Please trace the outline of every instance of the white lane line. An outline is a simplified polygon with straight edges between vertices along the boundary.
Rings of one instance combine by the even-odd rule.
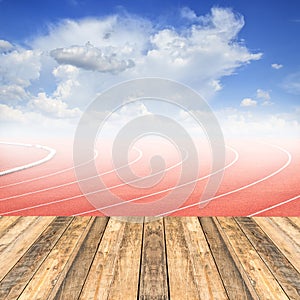
[[[236,189],[219,195],[203,201],[188,205],[166,212],[163,214],[157,216],[163,216],[179,211],[205,203],[222,197],[227,196],[253,186],[270,178],[276,175],[290,165],[292,157],[290,153],[286,150],[278,146],[269,144],[271,146],[280,150],[286,154],[288,158],[285,164],[277,170],[274,172],[258,180],[246,185]]]
[[[45,150],[49,152],[49,154],[45,157],[37,161],[20,166],[3,171],[0,172],[0,176],[8,175],[9,174],[27,169],[44,163],[50,160],[55,156],[56,152],[56,150],[46,146],[40,145],[36,145],[20,143],[14,143],[4,142],[0,142],[0,144],[9,145],[19,146],[26,147],[34,147],[36,148]]]
[[[65,198],[49,202],[36,205],[16,210],[3,213],[0,214],[3,215],[31,209],[50,205],[67,201],[82,197],[85,196],[82,194],[67,198]],[[188,154],[186,152],[186,155],[184,159],[176,164],[166,169],[161,171],[154,174],[149,175],[142,178],[140,178],[124,183],[119,184],[111,187],[108,189],[112,189],[123,186],[149,178],[157,175],[164,172],[172,169],[180,165],[188,158]],[[98,193],[107,190],[108,188],[104,188],[106,189],[103,189],[88,193],[86,195]],[[109,171],[110,172],[114,172],[119,169],[127,166],[132,164],[138,160],[137,158],[135,161],[131,163],[116,169]],[[140,153],[142,153],[142,151],[135,147]]]
[[[11,199],[19,198],[25,196],[36,194],[42,192],[48,191],[75,184],[79,182],[87,181],[87,180],[112,173],[118,170],[133,164],[138,161],[142,157],[142,153],[141,150],[135,147],[134,147],[139,153],[139,155],[135,160],[130,163],[116,169],[105,172],[92,177],[84,178],[86,179],[77,180],[59,185],[54,186],[38,190],[15,195],[3,198],[0,198],[0,202],[5,201]]]
[[[180,185],[178,186],[166,189],[153,193],[128,200],[121,203],[114,204],[95,209],[83,212],[77,213],[79,214],[74,214],[74,216],[78,216],[90,213],[109,208],[121,205],[125,205],[128,203],[143,199],[160,194],[166,192],[173,190],[175,190],[193,183],[198,182],[215,175],[221,172],[230,167],[237,162],[239,158],[239,154],[238,153],[234,148],[227,146],[225,146],[234,152],[235,156],[234,160],[226,166],[223,168],[214,172],[194,180]]]
[[[89,163],[93,160],[97,158],[98,154],[98,153],[95,149],[95,154],[94,158],[86,162],[80,164],[76,166],[74,166],[64,169],[57,171],[53,173],[48,174],[41,176],[35,177],[30,179],[24,180],[17,182],[9,184],[2,186],[0,186],[0,190],[1,189],[9,187],[14,186],[21,184],[30,182],[42,179],[63,173],[76,168],[80,167]]]
[[[252,217],[264,212],[268,211],[288,203],[296,200],[300,198],[300,195],[297,196],[292,198],[279,203],[269,207],[256,212],[249,215],[246,217]]]

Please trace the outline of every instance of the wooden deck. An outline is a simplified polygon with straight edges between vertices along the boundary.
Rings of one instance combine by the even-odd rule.
[[[173,299],[177,300],[186,299],[300,299],[300,218],[225,218],[169,217],[149,222],[147,218],[126,219],[82,217],[1,217],[0,225],[0,299],[84,299]]]

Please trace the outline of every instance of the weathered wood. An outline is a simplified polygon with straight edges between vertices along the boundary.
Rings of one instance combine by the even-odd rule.
[[[203,232],[200,225],[198,218],[194,217],[184,218],[170,217],[165,219],[166,240],[167,250],[167,259],[169,275],[169,285],[171,299],[228,299],[228,298],[211,254]]]
[[[248,288],[245,283],[232,257],[230,252],[225,243],[215,223],[212,218],[206,217],[201,217],[200,222],[206,237],[211,251],[215,261],[221,277],[229,298],[232,299],[253,299]]]
[[[296,240],[294,236],[289,233],[290,228],[282,227],[282,224],[278,224],[274,219],[268,218],[263,218],[257,217],[253,219],[263,230],[270,238],[272,241],[280,250],[292,264],[296,268],[299,273],[300,271],[300,255],[299,240]]]
[[[239,259],[249,278],[254,288],[260,299],[268,299],[273,300],[277,299],[279,300],[288,299],[288,298],[275,278],[259,255],[253,247],[250,242],[236,222],[233,218],[229,218],[219,217],[218,220],[222,228],[228,237],[228,239],[233,249],[238,255]]]
[[[300,275],[280,251],[272,242],[269,238],[253,219],[247,218],[237,218],[237,222],[252,244],[255,249],[264,261],[284,290],[290,299],[295,299],[300,298]]]
[[[0,238],[8,231],[10,227],[14,225],[20,217],[16,216],[9,217],[5,216],[0,218]]]
[[[130,218],[123,218],[123,221],[111,218],[107,226],[100,244],[81,294],[79,298],[84,300],[95,299],[137,299],[138,286],[143,229],[142,218],[137,219],[141,222],[131,222]]]
[[[68,272],[64,271],[66,267],[68,262],[72,256],[73,252],[75,248],[86,228],[91,220],[91,217],[76,217],[71,223],[67,229],[56,244],[42,265],[39,269],[35,274],[32,279],[26,287],[21,295],[18,299],[23,300],[31,299],[40,300],[45,299],[49,299],[50,294],[60,278],[65,276],[64,275]]]
[[[218,221],[217,217],[212,217],[213,220],[230,254],[235,264],[238,269],[240,274],[252,297],[256,300],[260,300],[260,299],[249,277],[240,260],[238,253],[235,252],[234,249],[231,244],[228,237]]]
[[[88,234],[84,242],[80,248],[72,265],[64,279],[57,293],[54,298],[58,300],[58,299],[63,300],[63,299],[74,300],[78,299],[92,263],[108,221],[108,218],[102,217],[97,217],[94,221]]]
[[[300,217],[289,217],[289,218],[298,228],[300,231]]]
[[[164,224],[163,219],[160,219],[153,221],[149,218],[145,218],[142,253],[141,272],[140,278],[139,299],[144,300],[163,300],[168,299],[168,280],[166,260],[165,245]]]
[[[285,234],[297,247],[300,251],[300,230],[298,226],[288,218],[272,217],[271,220],[275,223],[276,223],[278,227],[282,228],[281,229]]]
[[[107,218],[83,217],[2,217],[0,221],[0,268],[0,299],[62,299],[72,300],[79,299],[146,299],[152,300],[179,299],[300,299],[300,277],[299,273],[300,249],[300,218],[200,218],[194,217],[157,219],[153,222],[143,222],[143,218],[112,218],[107,222]]]
[[[52,249],[57,241],[63,233],[69,224],[72,218],[61,217],[57,217],[44,231],[40,236],[17,263],[0,283],[0,299],[17,299],[22,292],[25,287],[31,279],[44,260],[48,254]]]
[[[52,221],[53,221],[54,217],[45,217],[41,218],[37,217],[23,217],[18,219],[14,226],[11,226],[8,231],[4,234],[0,240],[0,255],[1,259],[0,276],[0,282],[4,277],[17,262],[40,235]]]

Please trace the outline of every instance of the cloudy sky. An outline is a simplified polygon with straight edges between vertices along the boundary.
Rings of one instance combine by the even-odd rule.
[[[0,135],[7,135],[21,128],[57,130],[74,128],[88,103],[104,90],[122,81],[141,77],[159,77],[171,79],[184,83],[199,92],[208,102],[215,112],[225,130],[233,133],[240,131],[266,134],[270,132],[292,132],[300,136],[300,2],[296,0],[286,1],[192,1],[124,0],[102,1],[80,0],[44,1],[0,0]],[[148,113],[149,108],[141,105],[132,108],[140,114]],[[123,114],[132,115],[132,111],[123,110]]]

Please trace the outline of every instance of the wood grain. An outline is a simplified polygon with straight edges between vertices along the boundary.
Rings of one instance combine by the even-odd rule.
[[[253,298],[238,269],[231,254],[224,241],[215,223],[212,218],[207,217],[203,217],[199,219],[206,237],[217,267],[221,277],[229,298],[232,299],[253,299]]]
[[[289,231],[292,227],[287,228],[286,226],[282,227],[282,224],[277,223],[274,218],[262,218],[256,217],[258,218],[254,218],[255,222],[260,226],[269,237],[272,241],[280,250],[292,264],[300,273],[300,250],[299,246],[300,240],[295,238]]]
[[[170,294],[171,299],[228,299],[227,295],[211,254],[203,232],[200,225],[198,218],[194,217],[186,218],[170,217],[165,219],[166,238],[167,248],[167,257],[169,274]]]
[[[11,226],[13,226],[20,217],[16,216],[8,217],[5,216],[0,218],[0,239],[3,235],[3,234],[9,230]]]
[[[58,240],[72,220],[72,218],[58,217],[53,220],[36,241],[28,250],[12,269],[0,283],[0,299],[17,299],[20,295],[25,287],[29,282],[37,270],[41,265]]]
[[[51,292],[57,283],[69,259],[69,257],[72,253],[77,243],[84,231],[90,221],[90,217],[78,217],[73,220],[70,225],[53,248],[41,267],[39,269],[26,287],[23,292],[19,298],[20,300],[31,299],[40,300],[44,299],[48,299]]]
[[[275,218],[175,217],[157,218],[151,223],[149,218],[133,217],[122,218],[88,217],[0,217],[0,299],[74,300],[131,299],[149,300],[184,299],[256,299],[300,299],[300,256],[300,218]]]
[[[124,218],[123,221],[112,218],[109,221],[95,257],[88,276],[79,299],[85,300],[94,299],[137,299],[141,251],[142,243],[143,224],[131,222],[129,218]]]
[[[249,278],[251,283],[260,299],[268,299],[273,300],[277,299],[279,300],[288,299],[288,298],[276,279],[265,264],[259,255],[253,247],[248,239],[244,234],[236,222],[233,218],[218,218],[218,221],[228,237],[228,239],[234,250],[238,254],[240,262],[245,270]]]
[[[243,231],[250,241],[257,252],[263,260],[275,277],[287,295],[291,299],[295,299],[300,298],[300,275],[286,258],[280,251],[272,242],[269,238],[253,219],[247,218],[237,218],[237,221]]]
[[[80,248],[72,265],[65,277],[57,293],[54,298],[62,300],[64,299],[73,300],[78,299],[82,289],[82,287],[88,274],[91,265],[101,240],[109,218],[100,217],[95,219],[86,238],[86,239]]]
[[[0,278],[0,282],[4,277],[23,255],[39,236],[44,229],[53,221],[54,217],[46,217],[42,218],[36,217],[19,218],[16,223],[8,229],[6,233],[1,237],[0,242],[0,255],[1,259]]]
[[[152,221],[151,218],[145,218],[142,253],[141,272],[140,278],[139,299],[144,300],[163,300],[168,299],[168,278],[166,260],[165,243],[164,224],[163,219]]]

